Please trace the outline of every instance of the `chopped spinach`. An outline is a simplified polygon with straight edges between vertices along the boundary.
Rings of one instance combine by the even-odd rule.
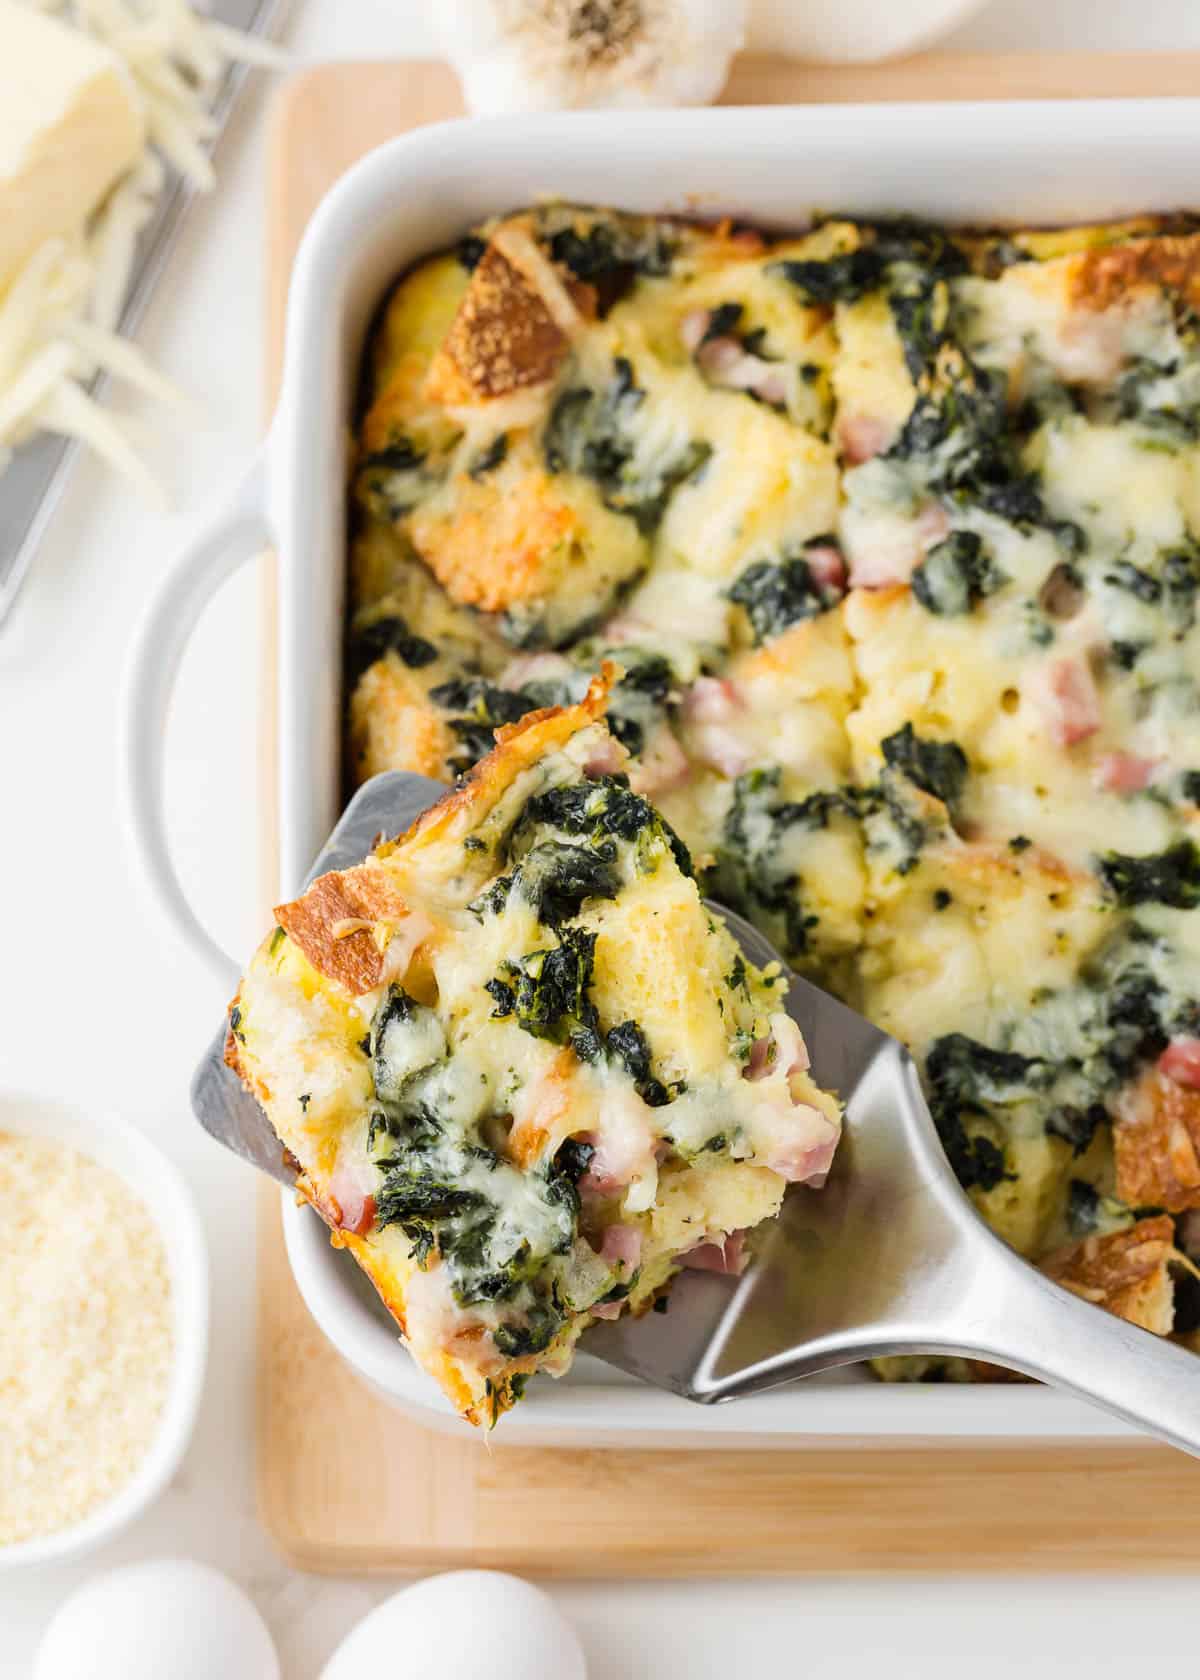
[[[1129,671],[1133,669],[1141,655],[1149,644],[1143,642],[1120,639],[1114,639],[1108,647],[1109,661],[1120,670]]]
[[[391,983],[375,1014],[370,1030],[370,1050],[373,1080],[377,1097],[389,1113],[399,1114],[418,1080],[444,1059],[446,1052],[445,1034],[435,1012],[412,998],[399,984]]]
[[[468,768],[493,749],[495,729],[519,721],[532,707],[528,696],[523,690],[502,688],[479,677],[456,678],[430,690],[430,700],[450,714],[449,725],[461,744],[451,760],[459,770]]]
[[[425,496],[442,471],[440,467],[430,463],[426,452],[407,438],[399,437],[381,449],[368,454],[359,465],[356,482],[359,493],[368,507],[378,518],[395,521],[411,511]]]
[[[476,454],[467,469],[469,477],[475,481],[479,481],[500,466],[508,455],[508,434],[502,431],[488,444]]]
[[[492,1333],[493,1341],[501,1353],[510,1358],[518,1358],[539,1354],[549,1346],[564,1324],[566,1315],[547,1303],[537,1303],[530,1308],[524,1324],[507,1323],[496,1326]]]
[[[1142,1062],[1159,1054],[1166,1046],[1168,1034],[1164,1029],[1163,1012],[1166,1002],[1163,988],[1143,963],[1126,959],[1098,965],[1095,977],[1104,1000],[1105,1034],[1097,1059],[1110,1084],[1123,1083],[1132,1077]]]
[[[653,1075],[650,1048],[643,1031],[636,1021],[630,1020],[612,1027],[606,1036],[605,1047],[609,1056],[624,1066],[642,1098],[651,1107],[663,1106],[676,1098],[684,1088],[681,1082],[667,1086]]]
[[[1193,355],[1185,358],[1177,356],[1165,362],[1157,362],[1147,356],[1137,359],[1121,374],[1116,391],[1116,410],[1119,418],[1136,422],[1146,428],[1162,447],[1169,449],[1187,448],[1200,440],[1200,363]]]
[[[591,898],[614,899],[620,886],[616,844],[609,840],[593,845],[582,845],[556,840],[546,840],[536,845],[524,855],[512,878],[512,886],[534,909],[539,921],[555,927],[578,915],[583,903]]]
[[[843,796],[849,809],[866,825],[868,849],[875,851],[890,850],[896,854],[895,871],[902,876],[909,874],[917,865],[926,841],[935,830],[916,795],[915,784],[905,775],[886,763],[877,781],[871,786],[847,789]]]
[[[403,664],[413,669],[424,668],[438,659],[438,650],[430,641],[413,633],[402,616],[390,613],[379,617],[351,632],[348,662],[348,676],[352,682],[369,666],[393,651]]]
[[[983,1134],[968,1132],[959,1114],[952,1109],[934,1108],[933,1113],[938,1133],[952,1170],[964,1188],[977,1187],[985,1192],[993,1190],[999,1183],[1016,1178],[1008,1169],[1004,1151],[992,1140]]]
[[[384,447],[367,455],[362,462],[362,468],[377,468],[392,472],[405,472],[419,467],[426,459],[426,452],[420,449],[409,439],[400,437]]]
[[[552,789],[529,800],[517,826],[517,833],[542,824],[573,836],[589,836],[594,845],[606,836],[644,843],[660,839],[666,843],[682,873],[692,876],[692,862],[686,847],[666,821],[642,798],[616,777],[604,776]]]
[[[770,271],[778,273],[799,291],[805,303],[830,306],[837,302],[853,302],[880,286],[884,273],[884,263],[874,247],[864,246],[858,249],[838,255],[826,260],[784,260],[770,265]]]
[[[845,589],[817,579],[803,550],[797,553],[784,555],[779,562],[763,560],[753,563],[743,571],[728,592],[729,598],[745,611],[753,629],[755,646],[777,636],[796,622],[819,615],[833,606],[842,598]],[[837,547],[837,539],[831,535],[813,539],[804,547],[825,546]]]
[[[1065,1104],[1054,1109],[1045,1121],[1045,1129],[1048,1134],[1059,1137],[1071,1146],[1073,1154],[1077,1156],[1084,1153],[1089,1148],[1097,1130],[1108,1121],[1108,1112],[1101,1103],[1091,1103],[1083,1107],[1073,1104]]]
[[[548,244],[552,259],[569,270],[575,278],[596,288],[598,312],[602,317],[625,296],[638,276],[659,277],[669,275],[675,250],[659,224],[615,218],[611,220],[596,220],[582,231],[574,223],[562,226],[549,233]],[[554,219],[555,212],[547,212],[549,221]]]
[[[981,1108],[983,1104],[1013,1102],[1047,1087],[1053,1080],[1053,1067],[1042,1059],[991,1048],[961,1033],[953,1033],[934,1040],[926,1060],[927,1077],[938,1099],[969,1107]]]
[[[923,739],[916,734],[910,722],[880,743],[885,763],[908,778],[914,785],[952,809],[960,797],[968,770],[968,762],[962,748],[954,741],[940,742]]]
[[[820,790],[796,802],[779,798],[780,770],[773,768],[750,771],[738,777],[714,864],[705,881],[706,893],[768,925],[788,954],[799,957],[807,951],[813,919],[806,913],[802,902],[800,869],[787,856],[789,837],[826,828],[832,814],[846,810],[842,795]]]
[[[1157,604],[1162,598],[1163,588],[1159,580],[1126,560],[1115,560],[1104,575],[1104,581],[1131,594],[1140,601],[1149,605]]]
[[[931,1095],[931,1112],[951,1166],[964,1187],[976,1186],[986,1192],[1013,1175],[1007,1168],[1004,1152],[988,1135],[967,1129],[966,1118],[986,1115],[992,1103],[1006,1104],[1028,1096],[1050,1083],[1054,1070],[1040,1060],[990,1048],[958,1032],[937,1039],[928,1053],[925,1072]]]
[[[564,1176],[573,1184],[577,1184],[588,1168],[595,1153],[594,1145],[575,1138],[568,1138],[560,1146],[555,1157],[555,1170],[559,1175]]]
[[[998,591],[1009,580],[996,566],[977,532],[953,531],[946,539],[929,549],[924,559],[915,569],[911,581],[913,594],[920,604],[932,614],[949,616],[966,614],[983,599]]]
[[[701,343],[714,339],[732,335],[737,327],[744,312],[744,307],[740,302],[731,301],[720,304],[710,311]]]
[[[1200,848],[1189,838],[1177,842],[1160,853],[1138,856],[1109,852],[1098,859],[1099,876],[1120,905],[1125,908],[1156,902],[1180,910],[1190,910],[1200,905]]]
[[[607,720],[611,734],[635,757],[642,752],[648,731],[663,718],[670,693],[675,687],[674,674],[668,660],[660,654],[645,651],[629,646],[622,646],[615,654],[625,668],[625,674],[611,694]]]
[[[594,1034],[597,1027],[596,1009],[588,994],[594,965],[595,932],[576,927],[559,928],[557,945],[502,963],[499,976],[485,985],[496,1003],[494,1018],[514,1017],[519,1026],[533,1036],[565,1045],[582,1029]]]
[[[1099,1232],[1107,1232],[1127,1227],[1133,1223],[1134,1213],[1115,1197],[1105,1196],[1084,1180],[1072,1179],[1069,1184],[1066,1215],[1068,1228],[1073,1237],[1081,1238]]]
[[[967,271],[967,259],[941,229],[909,219],[898,219],[876,224],[868,231],[872,241],[823,261],[783,261],[769,265],[772,271],[782,274],[810,303],[828,305],[839,301],[852,302],[885,285],[901,288],[906,297],[914,298],[916,273],[922,272],[932,280],[944,280]]]
[[[665,457],[658,453],[646,461],[638,460],[638,440],[630,422],[645,400],[646,392],[636,384],[631,363],[624,357],[615,358],[612,381],[602,394],[582,386],[570,387],[557,398],[543,431],[542,447],[547,469],[553,473],[570,470],[594,481],[608,507],[633,519],[643,537],[652,535],[663,518],[668,502],[676,489],[698,473],[711,455],[710,445],[694,439],[677,452]]]
[[[1162,558],[1163,580],[1165,592],[1164,611],[1169,628],[1177,636],[1182,636],[1192,629],[1196,621],[1197,596],[1200,591],[1200,550],[1194,545],[1169,551]]]
[[[420,1171],[419,1158],[411,1164],[393,1166],[386,1172],[384,1183],[376,1196],[376,1219],[380,1230],[391,1224],[407,1225],[411,1223],[427,1225],[432,1222],[446,1220],[486,1205],[483,1197],[474,1191],[439,1181]]]

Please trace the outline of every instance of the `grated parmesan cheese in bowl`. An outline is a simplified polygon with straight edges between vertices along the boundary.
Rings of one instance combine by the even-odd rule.
[[[144,1507],[170,1478],[187,1444],[202,1380],[207,1329],[207,1264],[198,1216],[179,1175],[160,1153],[124,1122],[54,1107],[32,1098],[0,1095],[0,1566],[73,1554],[107,1537]]]

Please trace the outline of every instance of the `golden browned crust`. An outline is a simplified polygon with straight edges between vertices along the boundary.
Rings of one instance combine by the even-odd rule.
[[[508,1136],[508,1153],[521,1169],[527,1171],[546,1152],[551,1135],[567,1135],[570,1127],[572,1100],[574,1090],[573,1071],[575,1060],[573,1052],[564,1047],[557,1055],[550,1067],[542,1076],[538,1087],[539,1101],[526,1114],[522,1122],[515,1123]]]
[[[1041,1268],[1049,1277],[1077,1295],[1145,1329],[1164,1336],[1173,1328],[1174,1288],[1168,1266],[1175,1254],[1173,1221],[1165,1214],[1142,1220],[1130,1228],[1103,1235],[1094,1235],[1045,1259]]]
[[[369,861],[362,866],[318,877],[299,899],[276,908],[275,918],[313,966],[356,996],[380,984],[384,957],[369,927],[346,932],[339,924],[357,921],[398,921],[407,917],[410,909],[383,871]]]
[[[473,484],[461,474],[451,506],[439,512],[436,506],[418,509],[410,521],[409,534],[413,546],[452,600],[493,613],[547,595],[554,581],[552,563],[579,534],[580,516],[555,495],[549,475],[539,469],[501,488],[491,483]]]
[[[1081,254],[1074,264],[1069,295],[1072,305],[1100,313],[1128,299],[1132,293],[1150,288],[1171,290],[1193,307],[1200,305],[1200,235],[1168,235],[1120,244],[1095,247]]]
[[[1122,1100],[1113,1128],[1118,1195],[1131,1206],[1158,1206],[1173,1214],[1200,1206],[1200,1093],[1179,1085],[1153,1069]]]
[[[228,1026],[226,1033],[223,1048],[223,1063],[246,1083],[246,1077],[240,1056],[240,1047],[232,1026]],[[230,1006],[231,1011],[237,1004],[237,997]]]
[[[443,344],[433,357],[424,387],[427,399],[449,406],[478,403],[552,380],[566,355],[569,341],[531,281],[491,242],[481,258]],[[576,287],[566,286],[574,301],[586,304],[587,296]]]
[[[361,781],[388,770],[405,770],[443,780],[452,779],[448,764],[455,738],[422,689],[393,652],[365,670],[350,699],[349,746],[356,774]]]
[[[604,717],[609,693],[622,673],[613,662],[604,660],[600,672],[591,679],[586,695],[574,706],[544,708],[527,714],[517,722],[495,731],[497,747],[469,771],[462,781],[417,818],[405,834],[378,847],[377,857],[394,857],[397,853],[442,839],[455,830],[467,835],[496,799],[524,769],[569,740],[581,728]]]

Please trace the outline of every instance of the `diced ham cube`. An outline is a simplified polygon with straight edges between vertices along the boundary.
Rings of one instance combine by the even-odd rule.
[[[1119,751],[1103,755],[1095,766],[1094,779],[1097,786],[1104,790],[1124,795],[1128,795],[1143,791],[1149,786],[1162,761]]]
[[[1070,748],[1087,739],[1099,729],[1102,721],[1100,697],[1090,668],[1083,658],[1063,656],[1042,669],[1040,681],[1034,690],[1034,698],[1042,715],[1051,739],[1057,747]]]
[[[853,588],[883,588],[909,582],[915,569],[930,549],[949,535],[950,523],[945,510],[936,502],[928,502],[911,521],[889,520],[879,532],[872,530],[851,540],[848,550],[850,557],[849,582]]]
[[[1195,1090],[1200,1090],[1200,1037],[1181,1037],[1173,1040],[1159,1058],[1158,1067],[1161,1073],[1176,1084]]]
[[[691,1250],[681,1258],[684,1268],[709,1271],[725,1275],[740,1275],[744,1270],[748,1260],[745,1250],[745,1232],[740,1230],[731,1233],[720,1243],[706,1241]]]
[[[340,1160],[330,1180],[328,1195],[336,1226],[342,1230],[361,1237],[369,1230],[375,1218],[376,1205],[374,1196],[366,1187],[367,1179],[376,1177],[376,1170],[368,1164],[365,1159],[360,1164]]]
[[[687,782],[690,772],[690,765],[670,726],[664,723],[651,733],[642,750],[640,762],[630,775],[630,782],[634,791],[649,797],[680,787]]]
[[[680,321],[679,330],[680,339],[689,354],[694,354],[702,343],[709,324],[710,312],[704,309],[697,309],[688,312]]]
[[[601,1258],[615,1266],[621,1266],[632,1272],[640,1263],[642,1248],[642,1237],[640,1231],[634,1227],[621,1224],[613,1224],[604,1231],[600,1252]]]
[[[697,679],[683,697],[683,716],[689,728],[689,745],[694,755],[723,775],[734,778],[749,768],[750,759],[747,749],[729,724],[744,708],[741,697],[732,681],[705,676]]]
[[[804,556],[814,580],[822,590],[844,592],[847,579],[845,559],[840,549],[830,544],[818,544],[805,549]]]
[[[584,774],[592,778],[620,773],[624,768],[629,755],[626,750],[614,737],[605,736],[592,750],[583,766]]]
[[[725,722],[741,709],[742,703],[734,683],[728,679],[702,676],[692,684],[683,697],[683,712],[689,722],[698,723]]]
[[[893,427],[874,416],[848,414],[839,419],[837,430],[837,439],[842,454],[850,465],[859,465],[884,452],[893,442],[895,434]]]
[[[809,1105],[797,1105],[797,1115],[811,1120],[814,1129],[822,1128],[826,1134],[813,1140],[810,1134],[794,1142],[783,1144],[767,1154],[762,1163],[785,1178],[790,1183],[806,1183],[818,1188],[823,1184],[832,1164],[839,1137],[838,1128],[819,1110]]]
[[[549,651],[517,656],[505,669],[499,680],[502,687],[512,690],[522,688],[531,683],[561,680],[575,674],[575,669],[563,655]]]
[[[724,388],[746,391],[772,406],[784,407],[787,400],[787,383],[784,369],[780,365],[748,352],[736,338],[720,335],[703,343],[695,353],[696,364],[711,383]]]

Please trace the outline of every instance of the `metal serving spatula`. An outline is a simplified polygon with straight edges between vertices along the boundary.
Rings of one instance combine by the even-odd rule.
[[[845,1132],[824,1188],[793,1187],[748,1272],[741,1279],[687,1271],[673,1284],[669,1312],[597,1325],[586,1334],[586,1351],[656,1385],[703,1404],[733,1399],[831,1368],[879,1356],[923,1352],[986,1359],[1072,1391],[1188,1451],[1200,1455],[1200,1363],[1194,1355],[1108,1314],[1049,1281],[989,1231],[954,1178],[941,1146],[911,1058],[902,1045],[807,981],[791,976],[787,1006],[808,1044],[815,1082],[838,1093],[845,1106]],[[222,1143],[290,1186],[278,1141],[260,1109],[222,1062],[224,1025],[192,1082],[193,1107],[202,1124]],[[425,778],[393,772],[371,780],[355,795],[309,877],[361,861],[381,833],[400,833],[445,788]],[[768,940],[740,917],[712,904],[755,965],[780,960]]]

